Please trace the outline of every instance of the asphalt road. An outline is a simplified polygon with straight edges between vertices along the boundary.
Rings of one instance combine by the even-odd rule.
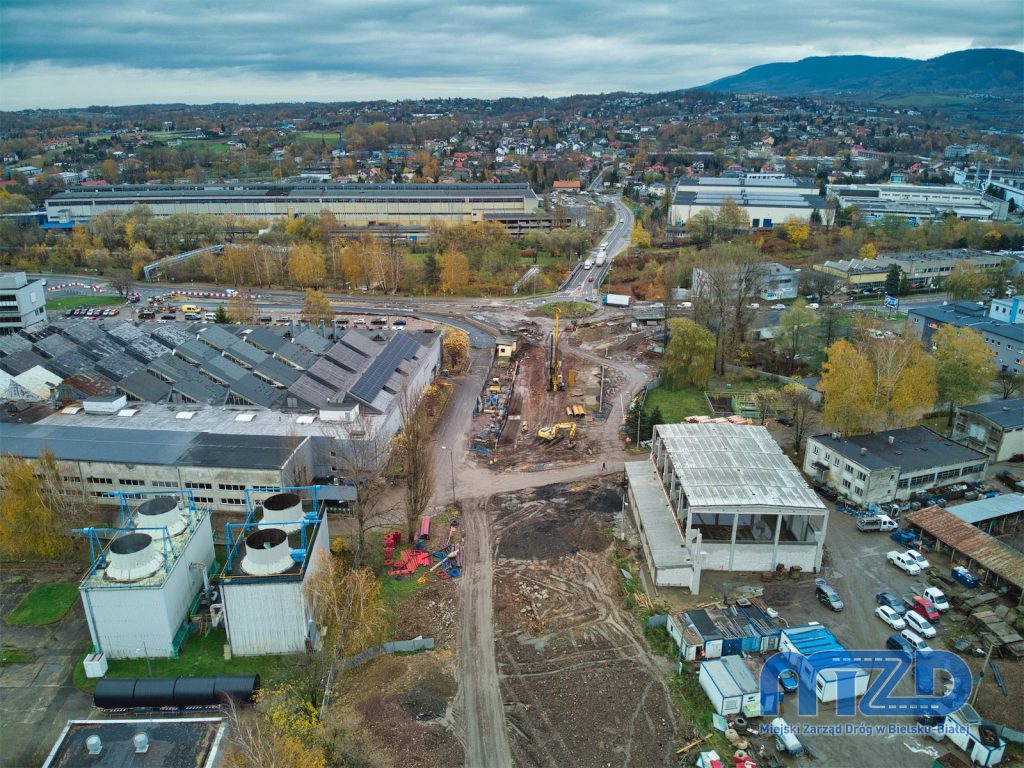
[[[600,287],[607,275],[615,256],[628,248],[631,240],[634,218],[632,210],[617,197],[604,198],[611,203],[616,215],[616,221],[609,229],[603,241],[607,244],[607,261],[603,266],[585,270],[581,263],[574,269],[559,295],[563,297],[577,300],[598,299],[601,291]],[[596,249],[586,258],[595,258],[597,253]]]

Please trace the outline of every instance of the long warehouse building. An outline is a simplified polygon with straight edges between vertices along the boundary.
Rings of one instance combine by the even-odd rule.
[[[520,224],[523,216],[537,215],[540,200],[527,184],[368,184],[316,185],[282,184],[181,185],[122,185],[72,188],[48,199],[45,204],[47,217],[51,221],[86,222],[109,211],[124,212],[138,205],[145,205],[157,218],[186,213],[231,216],[270,220],[331,211],[340,226],[363,228],[425,226],[432,222],[455,223],[508,220]]]

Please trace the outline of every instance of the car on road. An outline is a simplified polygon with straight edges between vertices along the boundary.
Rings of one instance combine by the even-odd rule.
[[[937,636],[937,631],[926,618],[915,611],[910,611],[905,616],[905,625],[915,632],[925,638],[933,638]]]
[[[594,281],[594,275],[590,275],[588,278],[587,282],[589,283],[593,283]]]
[[[367,321],[363,318],[356,318],[353,322],[354,324],[359,325],[365,325]]]
[[[930,567],[929,561],[918,551],[910,549],[905,552],[906,556],[912,560],[922,571]]]
[[[931,652],[932,650],[924,640],[917,634],[911,630],[906,629],[899,633],[903,639],[912,646],[915,652]]]
[[[760,304],[758,303],[752,303],[748,304],[748,309],[756,310],[760,309]]]
[[[907,628],[907,622],[896,611],[889,607],[881,604],[875,611],[875,615],[890,627],[896,630],[901,630]]]
[[[815,593],[818,600],[829,607],[834,611],[838,612],[844,610],[845,606],[842,600],[836,591],[822,579],[818,579]]]
[[[785,304],[776,304],[771,307],[774,310],[784,310],[787,308]]]
[[[818,303],[809,303],[808,305],[807,303],[807,308],[812,310],[816,310],[820,309],[820,304]]]
[[[896,613],[901,616],[905,614],[907,610],[899,596],[887,591],[883,591],[876,594],[875,598],[878,605],[887,607],[891,609]]]
[[[918,565],[905,554],[895,550],[887,552],[887,561],[891,564],[908,574],[914,576],[919,575],[921,571]]]

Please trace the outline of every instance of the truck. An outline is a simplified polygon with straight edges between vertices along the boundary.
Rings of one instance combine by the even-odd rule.
[[[915,562],[904,553],[896,550],[892,550],[887,553],[886,557],[888,562],[896,567],[913,576],[920,574],[920,568]]]
[[[607,256],[606,250],[602,247],[598,252],[595,259],[595,266],[600,267],[604,265],[606,260]]]
[[[875,515],[868,515],[859,517],[856,522],[857,529],[862,532],[889,532],[897,529],[898,525],[894,520],[886,515],[880,514]]]
[[[940,613],[929,599],[915,593],[903,593],[901,598],[908,610],[918,614],[932,623],[937,623],[940,617]]]
[[[627,295],[609,293],[604,295],[603,300],[603,304],[610,306],[617,306],[626,307],[630,306],[631,301],[631,297]]]
[[[951,608],[946,597],[942,591],[936,587],[928,587],[923,591],[922,595],[925,599],[929,600],[940,613],[944,613]]]

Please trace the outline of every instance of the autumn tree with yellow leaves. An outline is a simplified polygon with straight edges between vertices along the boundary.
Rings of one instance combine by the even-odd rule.
[[[301,314],[301,318],[306,321],[315,324],[322,322],[329,324],[333,322],[333,310],[329,299],[322,291],[311,289],[307,289],[305,293]]]
[[[995,355],[981,335],[969,328],[959,328],[951,324],[942,326],[931,338],[934,349],[933,355],[936,367],[938,398],[948,406],[948,425],[952,426],[955,408],[960,405],[973,403],[991,387],[996,374]]]
[[[326,278],[326,268],[322,254],[313,246],[308,243],[298,243],[290,248],[288,256],[288,276],[294,286],[301,287],[317,287],[322,286]]]
[[[831,428],[847,434],[859,434],[882,430],[907,427],[916,424],[924,414],[932,410],[937,396],[936,363],[911,334],[877,338],[867,334],[855,341],[839,340],[826,350],[827,357],[819,386],[824,396],[823,422]]]
[[[65,557],[74,549],[68,531],[82,521],[85,509],[82,498],[67,492],[60,469],[52,453],[45,451],[35,460],[19,458],[4,454],[0,458],[0,556],[11,559],[56,559]]]
[[[469,285],[470,275],[468,262],[465,255],[460,250],[448,250],[441,254],[438,260],[440,267],[440,287],[442,292],[450,294],[462,293]]]

